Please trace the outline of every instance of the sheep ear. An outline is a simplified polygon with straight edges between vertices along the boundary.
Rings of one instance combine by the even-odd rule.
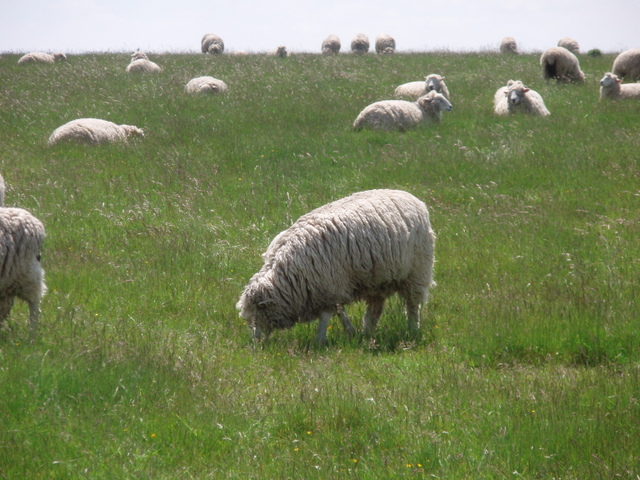
[[[622,83],[622,80],[618,78],[616,78],[617,83]]]
[[[270,300],[266,300],[259,302],[257,305],[258,309],[265,309],[268,305],[270,303],[274,303]]]
[[[524,91],[525,93],[530,91],[530,89],[528,88],[524,88]]]

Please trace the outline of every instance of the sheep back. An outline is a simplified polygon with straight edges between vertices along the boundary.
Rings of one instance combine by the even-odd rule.
[[[571,38],[567,37],[562,37],[558,42],[557,46],[562,47],[568,50],[575,55],[578,55],[580,52],[580,48],[579,43],[575,40]]]
[[[391,35],[385,34],[381,34],[376,38],[375,45],[375,49],[377,54],[392,54],[395,52],[396,44],[395,39]]]
[[[355,36],[351,43],[351,49],[352,53],[359,54],[364,54],[368,52],[370,47],[369,39],[368,39],[367,35],[360,33]]]
[[[276,329],[289,328],[299,322],[309,322],[327,313],[336,313],[336,305],[344,305],[360,300],[378,304],[397,291],[404,298],[415,322],[418,305],[426,301],[429,288],[432,284],[435,236],[432,230],[426,205],[408,192],[394,190],[371,190],[357,193],[318,208],[301,217],[287,230],[276,236],[263,258],[265,263],[259,272],[253,276],[244,290],[236,306],[256,339]]]
[[[136,59],[133,59],[131,63],[126,67],[126,73],[158,73],[162,71],[161,67],[160,67],[155,63],[145,58],[140,58]]]
[[[640,48],[633,48],[625,51],[619,54],[614,60],[612,68],[612,73],[616,75],[621,79],[628,77],[634,81],[640,81]]]
[[[49,54],[44,52],[32,52],[22,56],[18,61],[18,64],[39,63],[48,63],[50,64],[61,61],[66,61],[66,55],[58,52],[53,54]]]
[[[210,76],[202,76],[191,79],[185,86],[185,92],[194,94],[201,93],[210,93],[214,94],[219,93],[225,93],[228,88],[225,82]]]
[[[500,48],[500,53],[513,54],[517,54],[519,53],[516,40],[512,37],[504,37],[501,43]]]
[[[338,54],[341,47],[341,43],[339,37],[335,35],[331,34],[324,39],[321,46],[321,52],[326,55],[333,54]]]
[[[48,141],[49,146],[53,146],[59,143],[68,141],[92,145],[96,145],[110,143],[126,143],[129,136],[144,136],[143,130],[131,125],[118,125],[112,122],[104,120],[92,118],[84,118],[70,121],[54,130]]]
[[[579,61],[575,55],[565,48],[561,47],[553,47],[548,49],[541,55],[540,62],[542,69],[543,78],[548,81],[549,79],[554,78],[559,82],[572,82],[583,83],[585,79],[585,75],[580,69]]]
[[[207,33],[202,37],[201,42],[201,49],[202,53],[219,54],[224,53],[224,43],[221,37],[215,34],[211,33]]]

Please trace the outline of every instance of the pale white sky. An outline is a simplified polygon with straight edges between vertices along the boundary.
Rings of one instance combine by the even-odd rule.
[[[348,51],[352,38],[358,33],[368,34],[372,45],[377,34],[388,33],[395,37],[398,51],[424,51],[442,49],[465,51],[496,49],[504,36],[513,36],[522,51],[540,51],[555,45],[561,37],[568,36],[578,40],[582,51],[598,48],[605,52],[616,52],[631,48],[640,48],[640,0],[442,0],[438,1],[412,0],[279,0],[275,1],[229,0],[0,0],[0,52],[61,51],[66,53],[134,51],[139,48],[149,52],[198,52],[203,33],[216,33],[224,39],[226,51],[265,52],[284,44],[292,52],[319,52],[322,40],[331,33],[340,36],[343,52]]]

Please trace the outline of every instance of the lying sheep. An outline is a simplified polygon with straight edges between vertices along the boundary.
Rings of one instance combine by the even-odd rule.
[[[504,37],[501,43],[500,48],[500,52],[502,53],[515,54],[519,53],[516,41],[513,37]]]
[[[202,37],[201,42],[201,49],[202,53],[216,54],[220,54],[224,52],[224,43],[221,37],[212,33],[207,33]]]
[[[338,54],[341,48],[341,43],[339,37],[335,35],[331,34],[324,39],[322,43],[321,48],[322,54],[328,55],[329,54]]]
[[[450,98],[448,89],[444,81],[445,77],[437,74],[431,74],[425,77],[425,81],[408,82],[399,86],[395,89],[395,96],[400,97],[408,97],[415,100],[431,91],[435,91],[442,94],[449,100]]]
[[[497,90],[494,96],[494,112],[499,115],[509,115],[521,111],[525,113],[533,115],[547,116],[551,114],[546,107],[542,98],[537,92],[528,88],[520,81],[509,80],[507,85]]]
[[[26,302],[29,307],[29,316],[30,326],[33,331],[37,327],[40,311],[40,302],[46,291],[46,286],[44,280],[44,271],[40,263],[41,252],[45,237],[45,230],[43,225],[40,221],[27,211],[19,208],[7,208],[3,202],[0,206],[0,260],[2,264],[0,271],[0,325],[5,323],[10,313],[16,297]],[[0,175],[0,181],[2,193],[1,197],[4,199],[4,181]]]
[[[440,123],[442,111],[451,111],[453,106],[442,94],[432,91],[413,102],[398,100],[386,100],[373,103],[362,110],[354,122],[353,127],[356,131],[366,128],[384,130],[394,130],[405,131],[423,124],[434,123]]]
[[[18,64],[37,63],[46,63],[53,64],[51,63],[66,61],[67,59],[66,55],[62,53],[56,53],[50,54],[42,52],[32,52],[22,56],[18,61]]]
[[[429,289],[433,284],[435,236],[430,224],[429,213],[425,204],[407,192],[395,190],[371,190],[357,193],[318,208],[301,217],[287,230],[278,235],[269,247],[261,270],[251,277],[236,306],[245,320],[254,339],[266,338],[273,330],[287,328],[319,318],[317,339],[320,344],[325,343],[328,324],[332,315],[340,312],[341,306],[363,299],[367,304],[363,322],[364,333],[369,336],[374,333],[386,299],[396,292],[405,300],[409,330],[413,335],[419,330],[420,306],[426,302]]]
[[[614,73],[606,73],[600,82],[600,101],[606,98],[611,99],[640,99],[640,83],[621,84],[622,81]]]
[[[563,38],[559,40],[557,46],[565,48],[575,55],[577,55],[580,53],[580,49],[579,45],[577,41],[571,38],[567,37],[563,37]]]
[[[391,35],[385,34],[381,34],[376,38],[375,45],[375,49],[377,54],[394,54],[396,46],[395,39]]]
[[[127,66],[125,71],[128,73],[158,73],[163,70],[155,63],[149,60],[145,53],[138,51],[131,55],[131,63]]]
[[[542,55],[540,59],[540,64],[542,68],[543,79],[548,80],[554,77],[559,82],[570,82],[583,83],[585,79],[585,75],[580,69],[579,61],[575,55],[565,48],[561,47],[553,47],[546,50]]]
[[[280,45],[274,50],[270,52],[269,51],[269,55],[278,57],[283,58],[287,57],[289,54],[287,49],[285,45]]]
[[[618,55],[613,62],[612,73],[616,75],[621,79],[628,77],[634,81],[640,81],[640,48],[635,48],[623,52]]]
[[[185,92],[193,94],[202,93],[225,93],[227,90],[227,86],[224,81],[215,78],[210,76],[202,76],[191,79],[185,86]]]
[[[118,125],[109,121],[92,118],[81,118],[69,122],[55,129],[49,138],[48,142],[49,146],[53,146],[59,143],[68,141],[92,145],[112,143],[126,143],[130,136],[144,136],[143,130],[137,127],[128,125]]]
[[[360,33],[355,36],[351,43],[351,49],[352,53],[359,54],[364,54],[368,52],[370,47],[369,39],[368,39],[367,35]]]

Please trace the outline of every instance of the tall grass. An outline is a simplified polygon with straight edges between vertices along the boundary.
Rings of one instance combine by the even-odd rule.
[[[261,56],[151,55],[165,71],[159,76],[127,77],[128,53],[72,55],[65,65],[18,67],[16,54],[0,57],[0,170],[8,184],[6,204],[29,209],[44,222],[48,234],[43,257],[48,286],[38,338],[30,342],[25,304],[18,303],[0,334],[0,478],[319,478],[564,478],[637,478],[640,474],[639,304],[640,271],[638,103],[599,103],[597,81],[610,67],[613,56],[579,58],[588,80],[584,85],[544,84],[536,55],[432,52],[376,57],[297,55],[284,59]],[[330,327],[327,348],[315,346],[315,324],[275,333],[266,345],[254,346],[234,307],[242,288],[261,264],[260,255],[273,237],[302,214],[329,201],[369,188],[401,188],[428,203],[437,237],[436,287],[424,312],[420,338],[406,338],[403,306],[396,297],[388,302],[376,337],[348,339],[337,324]],[[352,132],[351,124],[364,105],[391,96],[396,85],[421,78],[431,72],[445,75],[455,109],[438,125],[409,132]],[[92,148],[70,145],[49,149],[45,142],[55,127],[77,117],[97,117],[145,128],[145,137],[126,146]],[[542,94],[552,116],[496,118],[492,113],[493,92],[511,78],[521,80]],[[226,96],[190,97],[182,93],[185,82],[198,75],[213,75],[230,85]],[[362,304],[348,307],[353,318],[363,315]]]

